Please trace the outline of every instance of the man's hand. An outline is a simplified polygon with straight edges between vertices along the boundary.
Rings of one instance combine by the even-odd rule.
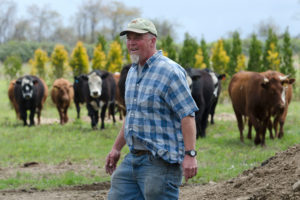
[[[183,173],[185,177],[185,180],[187,183],[188,179],[189,179],[193,177],[197,174],[197,162],[196,157],[192,157],[188,155],[185,155],[182,165],[183,171]]]
[[[120,157],[120,151],[116,150],[117,149],[112,149],[111,151],[106,158],[106,162],[105,166],[106,172],[107,173],[111,175],[115,171],[117,163]]]

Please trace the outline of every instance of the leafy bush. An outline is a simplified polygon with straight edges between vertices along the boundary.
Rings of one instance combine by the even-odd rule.
[[[21,70],[22,65],[22,61],[20,57],[18,56],[9,56],[5,59],[4,66],[4,73],[9,77],[9,81],[10,80],[14,79],[22,74],[22,68]]]

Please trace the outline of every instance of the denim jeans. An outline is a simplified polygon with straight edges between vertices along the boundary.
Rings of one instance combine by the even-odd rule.
[[[124,159],[123,161],[113,174],[111,178],[111,187],[108,196],[109,200],[155,200],[170,200],[179,198],[179,187],[181,183],[182,177],[182,170],[180,164],[170,164],[164,161],[149,154],[139,156],[129,153]]]

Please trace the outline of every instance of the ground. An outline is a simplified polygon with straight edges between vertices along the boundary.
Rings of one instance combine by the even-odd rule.
[[[235,178],[222,182],[205,184],[207,185],[186,184],[181,187],[180,196],[181,200],[300,200],[300,143],[283,152],[279,152],[274,156],[265,161],[258,167],[245,171]],[[85,185],[70,187],[66,187],[50,190],[42,191],[38,191],[34,189],[24,190],[4,190],[0,191],[0,199],[7,200],[45,200],[43,199],[52,200],[99,200],[106,199],[108,189],[110,185],[108,181],[103,183],[97,183],[90,185]],[[60,173],[66,170],[75,169],[80,170],[83,166],[74,165],[67,162],[56,166],[48,166],[35,163],[30,163],[17,169],[15,168],[0,169],[0,179],[16,171],[41,173],[44,171],[53,171]],[[102,169],[98,169],[100,173]]]

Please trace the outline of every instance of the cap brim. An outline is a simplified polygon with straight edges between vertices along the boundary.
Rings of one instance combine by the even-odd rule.
[[[120,35],[121,36],[125,35],[129,32],[132,32],[142,34],[149,32],[149,31],[142,30],[138,29],[131,28],[127,28],[127,29],[121,32]]]

